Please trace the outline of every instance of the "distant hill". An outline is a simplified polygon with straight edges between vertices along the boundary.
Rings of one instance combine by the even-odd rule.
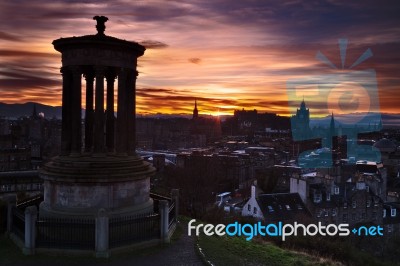
[[[382,124],[384,128],[391,128],[396,127],[396,128],[400,127],[400,114],[387,114],[383,113],[382,115],[381,113]],[[365,116],[365,114],[361,113],[355,113],[353,114],[339,115],[335,115],[335,125],[337,126],[342,123],[338,121],[351,121],[355,120],[356,121]],[[310,121],[310,126],[312,127],[316,126],[327,127],[330,125],[331,116],[325,116],[327,117],[317,118],[311,118]],[[371,121],[371,126],[375,126],[374,122]],[[365,125],[366,127],[370,121],[367,120],[367,121]],[[342,126],[346,127],[346,125],[342,124]]]
[[[45,116],[45,118],[51,118],[55,117],[61,120],[62,110],[61,106],[51,106],[38,103],[30,102],[25,103],[21,104],[8,104],[0,102],[0,116],[7,117],[11,119],[16,119],[20,117],[28,116],[32,116],[33,108],[34,104],[36,104],[36,109],[38,114],[42,112]],[[391,127],[400,127],[400,114],[386,114],[384,113],[381,115],[382,119],[382,123],[384,128]],[[330,120],[330,115],[322,118],[314,118],[310,119],[310,123],[311,127],[319,125],[320,126],[325,127],[329,126]],[[163,114],[147,115],[143,116],[138,113],[138,117],[147,117],[162,118],[181,117],[190,118],[192,115],[179,114],[175,115],[171,114]],[[359,117],[364,115],[359,113],[357,114],[346,115],[346,117]],[[84,109],[82,109],[82,117],[84,117]],[[335,116],[335,118],[340,118],[340,115]],[[336,120],[336,124],[339,125],[338,120]]]
[[[44,113],[45,118],[49,118],[56,117],[59,119],[61,119],[62,110],[61,106],[55,106],[57,107],[31,102],[26,102],[28,103],[18,104],[12,104],[0,103],[0,116],[9,117],[7,118],[14,119],[25,116],[31,116],[33,112],[33,108],[36,103],[36,110],[38,114],[42,112],[43,113]]]
[[[33,109],[34,104],[36,104],[37,115],[42,111],[47,119],[55,117],[61,119],[62,115],[62,106],[51,106],[33,102],[29,102],[21,104],[8,104],[0,102],[0,117],[3,116],[12,119],[16,119],[20,117],[26,117],[32,115]],[[180,117],[187,118],[191,118],[192,114],[162,114],[142,115],[138,114],[137,117],[148,118],[175,118]],[[82,109],[82,118],[84,118],[84,109]],[[117,114],[115,111],[115,115]]]

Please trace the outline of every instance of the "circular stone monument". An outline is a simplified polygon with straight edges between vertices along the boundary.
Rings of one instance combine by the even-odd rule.
[[[150,189],[150,178],[156,170],[135,153],[135,95],[137,71],[137,58],[144,54],[145,48],[140,44],[104,35],[106,16],[95,16],[98,34],[78,37],[62,38],[53,41],[54,48],[62,54],[62,121],[61,154],[42,167],[39,174],[44,180],[44,200],[41,204],[39,213],[40,217],[67,217],[74,218],[95,216],[99,209],[105,209],[110,216],[125,216],[153,212],[153,202],[149,195]],[[85,101],[84,121],[82,117],[82,100]],[[114,98],[117,102],[117,118],[114,113]],[[82,87],[82,77],[85,77],[86,84]],[[117,89],[113,88],[117,79]]]

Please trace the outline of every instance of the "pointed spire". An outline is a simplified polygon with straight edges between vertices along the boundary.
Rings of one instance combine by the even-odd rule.
[[[195,98],[195,106],[193,110],[193,119],[196,118],[198,118],[198,114],[197,103],[197,98]]]
[[[304,97],[303,95],[303,100],[302,100],[300,109],[304,110],[305,108],[306,110],[306,106],[305,102]]]
[[[34,103],[33,107],[32,118],[36,119],[37,118],[38,118],[36,107],[36,103]]]
[[[335,124],[334,115],[332,111],[330,125],[330,131],[332,132],[330,132],[333,137],[335,130]]]

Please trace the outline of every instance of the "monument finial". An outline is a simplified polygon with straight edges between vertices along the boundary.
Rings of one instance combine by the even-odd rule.
[[[94,15],[93,20],[96,20],[97,22],[96,28],[98,32],[97,35],[104,35],[105,27],[106,29],[105,22],[108,21],[108,18],[104,16],[95,16]]]

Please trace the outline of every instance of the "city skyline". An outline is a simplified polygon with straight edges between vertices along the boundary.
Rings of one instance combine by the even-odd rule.
[[[51,43],[55,38],[95,34],[95,21],[89,21],[95,14],[109,17],[105,34],[131,41],[136,41],[147,47],[145,55],[139,59],[137,87],[137,112],[144,114],[166,113],[179,114],[190,114],[194,106],[194,98],[198,100],[200,114],[232,114],[235,109],[256,109],[260,111],[289,115],[288,99],[286,85],[289,80],[324,74],[334,74],[338,71],[322,63],[314,57],[319,50],[341,69],[338,39],[348,38],[347,53],[344,69],[348,69],[369,47],[374,55],[353,69],[356,70],[375,69],[377,77],[381,113],[400,113],[397,103],[400,99],[400,94],[395,92],[400,85],[400,79],[397,75],[400,53],[397,49],[400,39],[398,11],[400,6],[393,1],[385,5],[376,5],[373,1],[360,3],[348,3],[344,1],[329,1],[325,3],[310,3],[306,1],[289,1],[282,3],[259,1],[244,1],[240,3],[229,1],[195,1],[190,4],[177,1],[162,2],[158,1],[139,2],[115,1],[111,4],[99,1],[42,1],[17,1],[0,3],[1,16],[0,21],[0,102],[11,103],[36,102],[54,106],[61,105],[61,76],[59,72],[60,58]],[[314,108],[313,115],[321,117],[330,113],[321,102],[309,102]]]

